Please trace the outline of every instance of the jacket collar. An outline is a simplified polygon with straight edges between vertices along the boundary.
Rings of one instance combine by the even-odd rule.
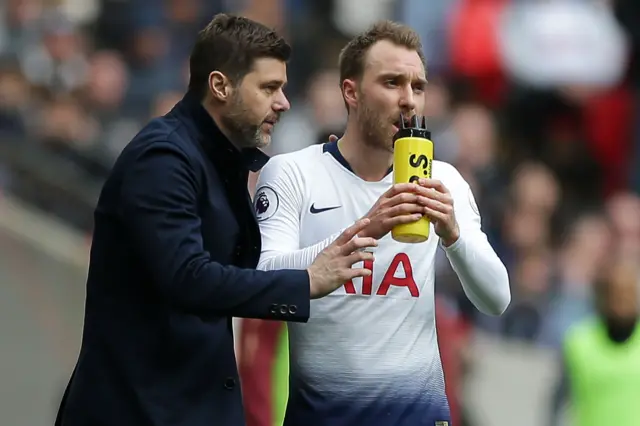
[[[254,172],[259,171],[267,162],[270,157],[258,148],[252,148],[238,149],[231,142],[221,131],[213,119],[202,105],[200,96],[195,93],[188,91],[177,106],[178,110],[189,119],[191,125],[194,126],[200,137],[200,141],[208,155],[216,157],[222,156],[242,163],[250,170]]]

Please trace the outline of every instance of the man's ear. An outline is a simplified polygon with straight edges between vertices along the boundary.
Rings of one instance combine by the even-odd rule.
[[[342,91],[345,103],[351,108],[357,107],[358,99],[357,84],[355,80],[345,79],[342,83]]]
[[[231,83],[227,76],[219,71],[214,71],[209,74],[209,89],[213,98],[220,102],[226,102],[230,98],[232,91]]]

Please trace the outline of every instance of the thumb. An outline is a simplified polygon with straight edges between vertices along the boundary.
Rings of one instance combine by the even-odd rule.
[[[332,134],[329,137],[329,142],[334,142],[338,140],[339,139],[336,135]]]

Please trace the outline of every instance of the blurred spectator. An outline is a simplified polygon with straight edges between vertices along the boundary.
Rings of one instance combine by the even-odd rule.
[[[31,88],[27,80],[17,67],[8,64],[0,69],[0,132],[5,136],[24,137],[27,132],[27,127],[29,123]]]
[[[640,263],[640,196],[630,193],[620,193],[610,198],[605,205],[612,224],[618,246],[618,251],[622,254],[636,260]]]
[[[559,250],[552,292],[554,298],[544,316],[540,338],[540,343],[556,349],[560,348],[566,332],[570,326],[581,321],[593,313],[593,298],[590,290],[594,284],[596,276],[601,269],[612,245],[613,237],[609,221],[601,214],[594,213],[583,215],[568,225],[569,233]]]
[[[504,206],[502,200],[506,185],[504,181],[504,172],[500,164],[498,153],[499,146],[496,120],[489,108],[477,103],[463,103],[455,108],[451,118],[451,134],[436,142],[436,147],[445,144],[455,145],[455,155],[450,160],[458,169],[469,184],[476,198],[483,200],[480,210],[484,226],[489,236],[495,240],[495,234],[500,219],[499,215]]]
[[[640,332],[637,325],[640,314],[640,276],[637,261],[615,254],[596,279],[594,290],[597,303],[597,318],[581,321],[571,329],[564,342],[563,354],[564,362],[564,375],[555,397],[552,413],[552,424],[557,424],[561,406],[567,399],[571,402],[572,424],[579,426],[597,425],[610,422],[623,426],[636,426],[640,413],[640,380]]]
[[[144,117],[137,117],[127,103],[127,97],[130,81],[129,71],[121,55],[115,51],[97,51],[89,59],[89,71],[86,83],[82,91],[81,97],[83,105],[90,113],[92,118],[100,128],[100,133],[96,141],[108,156],[105,161],[110,164],[122,150],[126,142],[131,140],[140,127]]]
[[[295,151],[311,144],[322,143],[326,142],[331,134],[340,136],[346,123],[346,111],[339,84],[339,71],[333,68],[318,71],[310,80],[304,103],[295,103],[291,111],[284,115],[274,134],[274,144],[270,149],[272,154]]]
[[[525,253],[521,257],[511,275],[512,290],[515,296],[515,300],[501,319],[502,326],[500,332],[506,338],[530,342],[534,342],[538,338],[542,325],[544,313],[550,288],[550,281],[552,274],[551,253],[542,247]]]
[[[8,0],[0,4],[0,52],[7,57],[13,57],[38,42],[40,34],[39,25],[43,7],[43,0]]]
[[[82,35],[68,17],[59,10],[53,9],[43,14],[41,29],[41,42],[28,47],[22,51],[18,52],[23,72],[29,81],[36,86],[54,92],[69,92],[80,88],[84,83],[88,73],[84,41]]]

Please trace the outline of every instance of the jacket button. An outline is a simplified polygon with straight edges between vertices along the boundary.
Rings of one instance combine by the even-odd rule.
[[[295,305],[289,305],[289,314],[293,315],[296,314],[297,310],[297,306]]]
[[[229,390],[233,390],[235,388],[236,382],[234,378],[230,377],[229,377],[225,379],[224,384],[225,389]]]

